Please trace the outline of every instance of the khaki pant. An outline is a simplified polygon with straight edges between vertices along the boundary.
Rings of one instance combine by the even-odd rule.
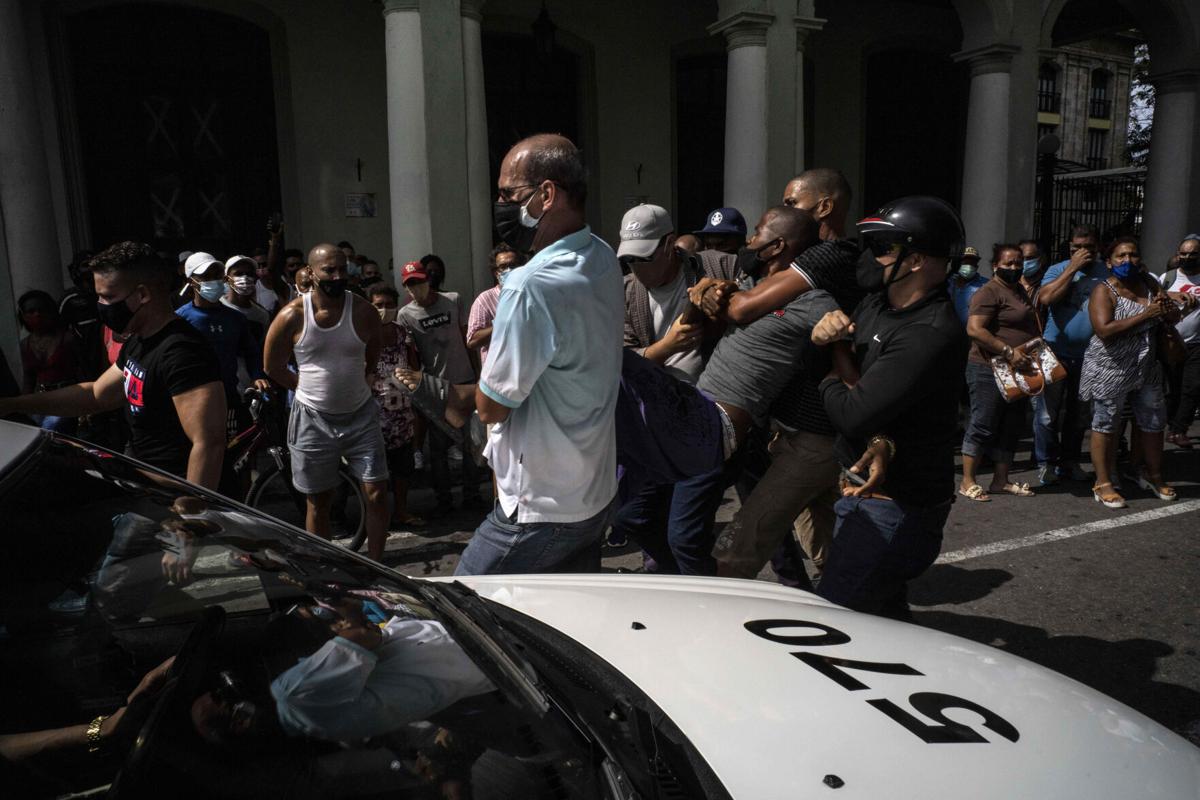
[[[770,466],[736,515],[717,539],[713,552],[723,575],[752,579],[756,577],[793,526],[803,548],[818,569],[823,563],[831,541],[835,520],[833,505],[840,496],[837,489],[839,466],[833,454],[834,438],[805,432],[777,435],[767,449],[772,458]]]

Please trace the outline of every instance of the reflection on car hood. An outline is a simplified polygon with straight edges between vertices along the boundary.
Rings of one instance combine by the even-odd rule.
[[[521,611],[571,636],[626,675],[672,718],[705,758],[734,797],[761,800],[826,796],[840,782],[835,798],[1167,798],[1196,797],[1200,779],[1200,749],[1128,707],[1059,674],[987,646],[917,626],[852,612],[812,595],[761,582],[712,579],[606,575],[461,577],[479,595]],[[946,727],[913,708],[914,692],[966,699],[1010,723],[1019,735],[1014,743],[984,724],[983,715],[960,707],[943,711],[947,720],[976,730],[985,741],[931,743]],[[771,641],[746,630],[752,620],[800,620],[826,627],[775,626],[773,636],[809,637],[809,645]],[[890,665],[891,674],[848,665],[821,668],[820,656]],[[850,637],[841,644],[823,631],[830,629]]]

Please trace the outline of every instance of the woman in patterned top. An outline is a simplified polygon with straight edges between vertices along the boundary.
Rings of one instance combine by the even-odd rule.
[[[1109,508],[1123,508],[1126,504],[1113,482],[1114,432],[1127,399],[1132,401],[1135,423],[1132,451],[1133,461],[1142,465],[1136,482],[1166,502],[1176,500],[1176,493],[1162,478],[1163,431],[1166,425],[1166,407],[1162,387],[1162,372],[1156,353],[1157,326],[1178,320],[1178,308],[1142,268],[1137,239],[1123,236],[1112,243],[1107,260],[1110,277],[1092,290],[1088,310],[1094,333],[1084,354],[1079,396],[1093,403],[1091,455],[1096,474],[1094,499]]]
[[[371,388],[380,409],[379,415],[385,443],[388,468],[393,480],[394,501],[391,524],[395,526],[419,527],[424,525],[424,520],[407,512],[407,485],[414,468],[413,442],[414,432],[414,416],[409,395],[400,389],[391,378],[397,368],[419,369],[419,360],[407,329],[397,321],[400,294],[392,285],[376,283],[370,287],[370,301],[379,311],[383,324],[382,344]]]

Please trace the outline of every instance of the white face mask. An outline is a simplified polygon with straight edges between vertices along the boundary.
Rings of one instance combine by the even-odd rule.
[[[379,308],[378,311],[381,319],[383,323],[391,323],[396,319],[398,312],[398,307],[393,307],[391,308]]]
[[[537,195],[538,191],[535,191],[520,208],[519,213],[519,222],[523,227],[532,229],[537,227],[541,218],[535,218],[529,213],[527,208],[533,197]],[[543,208],[543,217],[545,212]]]
[[[248,276],[236,276],[231,281],[231,285],[236,293],[243,296],[253,293],[255,288],[255,278]]]

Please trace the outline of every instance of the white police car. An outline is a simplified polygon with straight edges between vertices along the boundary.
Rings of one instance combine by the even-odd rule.
[[[1005,653],[955,637],[842,609],[811,595],[755,582],[612,575],[472,577],[457,581],[412,579],[124,457],[18,425],[0,422],[0,491],[5,547],[0,566],[0,775],[1,796],[677,798],[1183,798],[1200,793],[1200,750],[1136,711],[1067,678]]]

